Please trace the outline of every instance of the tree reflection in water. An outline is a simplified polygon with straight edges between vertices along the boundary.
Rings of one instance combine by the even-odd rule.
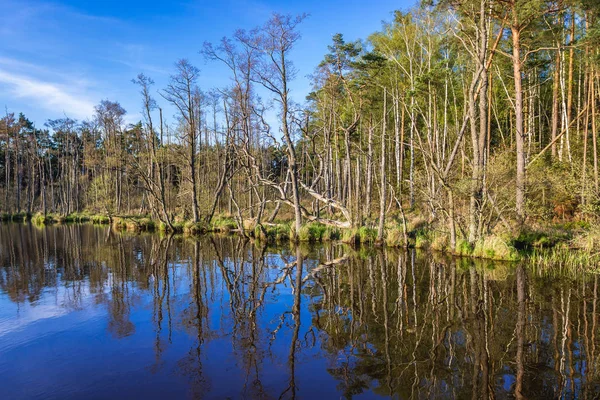
[[[111,233],[109,228],[70,225],[44,228],[12,224],[0,226],[0,304],[15,304],[21,314],[53,299],[53,307],[71,313],[100,306],[105,311],[104,330],[113,340],[151,338],[147,345],[152,361],[144,366],[147,374],[168,380],[176,372],[171,385],[184,385],[190,397],[225,396],[260,398],[296,398],[335,392],[344,397],[367,394],[406,398],[546,398],[569,397],[593,398],[600,389],[597,367],[598,359],[597,275],[578,273],[556,275],[540,272],[527,265],[515,265],[449,258],[433,254],[375,249],[353,249],[343,245],[267,247],[238,237],[207,237],[199,240],[153,235],[130,236]],[[63,354],[63,368],[68,372],[70,354]]]

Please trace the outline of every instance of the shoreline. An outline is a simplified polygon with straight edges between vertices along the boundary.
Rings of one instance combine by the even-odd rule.
[[[161,222],[144,215],[130,215],[110,216],[101,214],[77,213],[67,215],[18,213],[0,215],[0,222],[29,222],[37,226],[45,226],[57,224],[84,223],[109,226],[119,232],[157,232],[198,236],[215,233],[233,234],[271,244],[281,243],[286,241],[296,243],[316,243],[339,242],[355,246],[368,246],[392,248],[411,248],[436,251],[446,255],[478,259],[511,262],[532,260],[540,264],[548,265],[555,263],[588,266],[600,265],[600,253],[595,243],[597,238],[593,232],[576,237],[574,228],[554,235],[537,231],[525,231],[516,237],[496,235],[487,236],[472,244],[463,239],[458,239],[454,250],[449,245],[447,235],[421,226],[411,228],[407,233],[408,243],[405,243],[402,227],[387,227],[384,243],[376,243],[376,229],[365,226],[354,228],[337,228],[314,222],[304,224],[298,235],[292,230],[290,222],[267,223],[253,226],[251,221],[244,221],[245,228],[241,229],[234,218],[226,215],[215,215],[209,225],[203,222],[181,221],[172,223],[173,229]],[[575,238],[579,238],[579,242],[587,242],[588,246],[574,247]]]

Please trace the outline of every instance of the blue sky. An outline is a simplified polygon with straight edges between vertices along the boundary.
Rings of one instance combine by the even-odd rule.
[[[176,0],[168,1],[146,0],[72,0],[54,1],[32,0],[0,0],[0,106],[7,107],[9,112],[23,112],[40,127],[48,118],[67,116],[81,120],[92,116],[94,105],[103,99],[119,101],[128,112],[128,122],[139,120],[140,101],[137,89],[130,81],[141,71],[156,81],[155,90],[165,87],[176,60],[185,57],[201,69],[200,85],[203,90],[228,85],[228,73],[217,64],[207,63],[198,52],[205,41],[216,42],[224,36],[229,36],[238,28],[250,29],[266,21],[272,12],[299,14],[305,12],[311,15],[301,26],[302,39],[293,54],[293,60],[299,72],[292,87],[294,99],[301,101],[308,92],[311,83],[307,77],[323,57],[333,34],[340,32],[349,40],[364,38],[381,27],[382,21],[391,19],[393,10],[410,8],[415,0],[377,0],[373,1],[339,0],[276,1],[272,0]]]

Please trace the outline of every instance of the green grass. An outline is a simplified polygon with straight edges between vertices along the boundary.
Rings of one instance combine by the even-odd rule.
[[[192,235],[198,235],[203,234],[209,231],[208,227],[203,222],[199,222],[195,223],[190,221],[190,222],[185,223],[183,227],[183,231],[185,234]]]
[[[291,236],[291,231],[292,229],[290,224],[281,223],[281,224],[257,225],[254,229],[253,234],[254,238],[258,240],[270,243],[290,240]]]
[[[8,222],[12,221],[13,222],[22,222],[31,220],[32,216],[31,214],[25,212],[21,212],[19,213],[14,213],[12,214],[8,213],[4,213],[2,216],[2,220]]]
[[[54,222],[54,218],[53,215],[49,214],[44,215],[43,213],[35,213],[37,214],[33,215],[31,219],[32,223],[38,226],[41,226],[50,224]]]
[[[102,215],[95,215],[91,216],[90,220],[93,224],[100,225],[108,225],[110,222],[110,220],[108,216]]]
[[[473,248],[466,239],[459,239],[457,242],[456,247],[454,252],[456,255],[463,256],[471,256],[473,252]]]
[[[340,239],[341,237],[341,233],[339,228],[335,227],[327,226],[324,231],[322,237],[322,241],[335,241]]]
[[[429,236],[427,232],[423,230],[419,230],[416,232],[415,239],[415,248],[422,249],[424,249],[429,248],[430,244]]]
[[[298,240],[302,242],[321,242],[327,229],[325,225],[318,223],[310,223],[302,226],[298,235]]]
[[[342,230],[341,235],[341,239],[344,243],[355,244],[372,244],[376,241],[377,237],[377,230],[363,226],[359,228],[351,228]]]
[[[368,228],[363,226],[358,229],[358,235],[360,243],[364,244],[369,243],[367,244],[372,244],[376,241],[377,237],[377,231],[376,229]]]
[[[510,240],[512,246],[522,252],[529,252],[534,249],[549,248],[556,246],[558,243],[570,240],[571,238],[569,234],[557,229],[547,231],[527,230],[521,231],[518,235]]]
[[[447,252],[449,248],[450,244],[449,242],[450,242],[448,235],[441,233],[437,233],[433,235],[430,246],[432,250],[443,252]]]
[[[211,222],[211,227],[212,231],[226,233],[231,231],[237,229],[237,223],[234,218],[230,217],[222,216],[215,216]]]
[[[479,258],[483,258],[496,260],[517,261],[521,259],[522,255],[512,243],[513,241],[504,239],[502,237],[491,235],[479,240],[475,245],[472,256]]]
[[[150,218],[146,217],[138,220],[138,226],[140,230],[145,231],[153,231],[156,229],[157,225],[155,221]]]
[[[90,221],[92,217],[90,214],[84,213],[73,213],[65,217],[65,222],[70,222],[81,223],[90,222]]]
[[[348,228],[350,229],[346,229],[342,230],[341,237],[342,242],[350,244],[358,244],[360,240],[359,241],[358,230],[355,228]]]
[[[387,230],[386,235],[386,245],[389,247],[401,247],[406,245],[403,232],[401,227],[396,227]]]
[[[593,253],[586,251],[574,250],[564,247],[556,247],[551,249],[535,249],[527,256],[530,266],[538,273],[544,275],[556,275],[560,276],[576,274],[582,271],[589,272],[600,272],[600,253]]]

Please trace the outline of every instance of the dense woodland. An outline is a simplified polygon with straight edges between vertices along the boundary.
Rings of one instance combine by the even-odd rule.
[[[306,99],[295,98],[288,87],[297,74],[292,60],[293,48],[301,39],[303,17],[274,14],[269,21],[250,31],[240,30],[218,43],[205,43],[200,52],[208,61],[220,64],[232,83],[225,88],[199,88],[200,70],[187,60],[176,61],[168,86],[158,89],[151,78],[140,73],[131,83],[138,86],[143,120],[133,126],[123,123],[126,112],[117,101],[102,100],[88,120],[79,122],[66,117],[47,121],[43,127],[36,126],[23,115],[8,113],[0,120],[0,211],[9,214],[22,212],[66,215],[82,211],[110,215],[149,215],[171,228],[180,220],[209,225],[215,215],[228,215],[250,229],[288,220],[294,233],[310,222],[342,229],[370,228],[381,243],[395,233],[399,242],[407,243],[418,221],[454,250],[461,241],[472,244],[493,234],[518,232],[566,222],[593,223],[600,217],[598,147],[600,7],[594,0],[445,0],[394,13],[394,18],[366,39],[351,43],[338,33],[312,75],[313,91]],[[165,107],[176,111],[176,115],[163,116]]]

